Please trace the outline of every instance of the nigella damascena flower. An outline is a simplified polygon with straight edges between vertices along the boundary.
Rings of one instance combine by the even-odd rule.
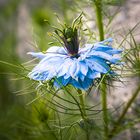
[[[119,64],[120,59],[118,56],[117,59],[114,55],[122,52],[123,51],[119,50],[113,48],[109,45],[112,40],[111,38],[108,39],[94,44],[85,44],[85,47],[75,51],[76,52],[75,54],[73,49],[72,53],[75,55],[70,55],[68,51],[65,48],[56,46],[49,48],[45,54],[41,52],[37,53],[31,52],[29,54],[42,60],[39,63],[28,75],[31,79],[39,81],[46,81],[52,79],[54,79],[54,86],[59,87],[65,86],[69,84],[70,84],[79,89],[84,89],[84,90],[88,89],[96,78],[101,78],[102,73],[103,74],[113,74],[113,72],[111,69],[111,64]]]
[[[97,78],[101,78],[103,74],[106,74],[113,75],[114,73],[111,68],[111,65],[119,64],[120,58],[121,57],[116,57],[116,54],[119,54],[123,51],[112,48],[111,44],[112,40],[111,38],[104,40],[104,41],[93,44],[87,44],[82,48],[79,47],[78,32],[77,28],[78,28],[77,24],[78,18],[73,22],[72,27],[65,25],[64,29],[62,30],[55,28],[55,35],[60,38],[63,47],[54,46],[50,48],[44,53],[40,52],[36,53],[32,52],[28,53],[29,54],[40,59],[40,62],[33,69],[28,75],[30,79],[43,82],[54,79],[54,86],[58,88],[69,85],[69,84],[79,89],[82,89],[87,90],[93,83]],[[81,20],[81,16],[79,19]]]

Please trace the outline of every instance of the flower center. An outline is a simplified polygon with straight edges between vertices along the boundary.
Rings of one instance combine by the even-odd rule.
[[[70,55],[71,58],[77,58],[77,59],[81,56],[78,54],[74,54],[76,55]]]
[[[80,57],[78,56],[79,46],[78,34],[77,27],[75,26],[70,27],[68,26],[64,26],[66,27],[62,29],[64,30],[55,30],[55,32],[61,40],[63,45],[64,45],[64,47],[67,51],[67,53],[71,56],[76,57]]]
[[[63,30],[63,35],[62,40],[66,49],[69,55],[70,54],[72,56],[77,56],[79,48],[78,34],[77,31],[76,27],[72,28],[73,27],[68,27]]]
[[[59,38],[58,41],[59,39],[59,41],[63,46],[66,50],[69,55],[69,56],[77,58],[79,57],[78,50],[79,52],[79,42],[78,33],[78,29],[81,27],[82,23],[81,25],[82,14],[80,14],[72,23],[72,25],[70,26],[66,24],[65,24],[62,26],[62,23],[61,25],[63,28],[62,29],[56,28],[55,27],[55,32]]]

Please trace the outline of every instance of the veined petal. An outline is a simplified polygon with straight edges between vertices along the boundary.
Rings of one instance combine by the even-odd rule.
[[[75,80],[76,79],[71,79],[70,82],[70,84],[77,88],[82,89],[83,89],[83,88],[80,82]]]
[[[93,44],[85,44],[85,47],[81,48],[80,47],[79,53],[81,53],[79,54],[84,53],[88,51],[92,48],[93,48]]]
[[[35,80],[41,80],[45,81],[43,80],[48,80],[52,78],[57,75],[58,68],[63,64],[63,59],[61,59],[58,57],[54,57],[50,59],[49,60],[45,58],[41,60],[39,64],[35,67],[34,68],[30,74],[29,77]]]
[[[86,76],[84,75],[80,72],[78,75],[79,79],[81,79],[81,81],[84,81]]]
[[[67,55],[67,53],[63,47],[53,46],[54,47],[50,47],[47,51],[47,53],[54,53],[58,54]]]
[[[75,80],[78,80],[78,78],[81,73],[80,67],[81,69],[79,62],[77,62],[76,65],[76,70],[74,74]]]
[[[101,77],[101,73],[99,72],[94,71],[90,70],[89,69],[87,76],[90,80],[91,79],[100,78]]]
[[[28,77],[34,80],[41,81],[45,81],[48,76],[48,72],[41,72],[43,73],[35,72],[30,72],[28,75]]]
[[[77,67],[77,63],[78,62],[74,61],[70,64],[72,65],[69,67],[69,73],[73,79],[74,77],[75,79],[75,74]]]
[[[33,56],[34,57],[38,57],[36,58],[42,59],[47,56],[45,55],[47,54],[45,54],[41,52],[36,53],[34,52],[30,52],[26,53],[29,54]]]
[[[86,75],[88,71],[88,67],[85,62],[81,61],[77,62],[79,63],[81,73],[86,76]]]
[[[65,86],[68,84],[71,79],[71,77],[67,78],[69,79],[64,79],[64,77],[58,77],[60,78],[56,78],[54,82],[54,84],[56,87],[60,87]]]
[[[115,63],[119,61],[121,59],[117,58],[116,58],[111,55],[104,52],[98,51],[93,51],[89,53],[87,57],[93,57],[91,56],[96,57],[94,56],[101,58],[102,58],[111,62],[111,63]]]
[[[57,69],[56,69],[52,66],[50,66],[48,72],[49,70],[49,73],[46,79],[46,80],[53,79],[51,78],[56,77],[57,73]]]
[[[55,62],[59,63],[60,60],[60,62],[65,60],[62,60],[65,58],[61,56],[56,56],[58,55],[54,56],[56,55],[52,56],[46,57],[39,62],[39,64],[46,63],[50,64],[51,63],[55,63]]]
[[[81,82],[82,87],[85,91],[86,90],[92,85],[93,81],[92,79],[86,78],[85,79],[85,80]]]
[[[105,52],[111,55],[118,54],[122,53],[122,50],[114,49],[110,49],[112,50],[108,50]]]
[[[57,55],[58,56],[67,55],[67,53],[63,47],[62,47],[55,46],[50,48],[45,52],[47,53],[37,52],[38,53],[33,52],[29,52],[26,54],[29,54],[33,56],[34,57],[38,57],[36,58],[42,59],[46,57],[47,57],[47,58],[52,56],[52,57]]]
[[[94,82],[90,79],[87,78],[83,81],[80,80],[80,79],[77,81],[73,79],[71,79],[70,84],[77,88],[81,89],[86,90],[90,87],[88,86],[92,86],[90,85]]]
[[[100,42],[95,43],[93,48],[95,49],[101,47],[103,47],[108,48],[108,47],[112,48],[111,44],[113,41],[113,39],[111,38],[109,38],[105,40]]]
[[[99,43],[104,44],[113,42],[113,39],[111,38],[107,38],[109,39],[106,39],[102,41],[98,42]]]
[[[64,79],[68,79],[70,76],[71,78],[70,74],[65,73],[67,74],[63,75]]]
[[[33,70],[34,71],[39,70],[37,71],[43,72],[43,71],[52,69],[53,66],[53,69],[58,69],[58,65],[59,66],[64,62],[63,59],[62,59],[59,57],[53,57],[48,59],[46,58],[42,59],[39,63]]]
[[[104,51],[114,49],[110,46],[102,44],[97,44],[99,45],[95,45],[93,48],[93,50],[98,51]]]
[[[71,79],[71,77],[70,77],[67,79],[62,78],[62,84],[65,86],[68,84]]]
[[[94,58],[86,59],[86,63],[90,68],[91,70],[103,73],[107,73],[108,72],[110,68],[109,68],[108,64],[104,63],[106,62],[104,61],[103,60],[99,58],[100,59],[96,58],[92,57]]]
[[[85,47],[82,49],[87,48],[89,49],[93,47],[93,44],[85,44]]]
[[[58,73],[57,77],[59,77],[64,76],[67,72],[67,75],[70,75],[69,70],[72,64],[72,60],[70,58],[66,58],[65,60],[64,58],[63,66],[62,64],[60,68],[58,68]]]
[[[122,50],[112,48],[112,47],[105,45],[101,45],[103,44],[99,45],[98,47],[94,47],[93,50],[97,51],[101,51],[107,53],[111,55],[116,54],[118,54],[122,52]]]

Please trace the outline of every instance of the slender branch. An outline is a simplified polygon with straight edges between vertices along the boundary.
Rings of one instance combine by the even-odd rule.
[[[83,116],[82,114],[82,117],[84,121],[87,117],[85,108],[84,99],[83,95],[81,90],[77,90],[79,95],[80,103],[82,111]]]
[[[105,79],[104,78],[100,86],[101,90],[101,101],[103,113],[102,117],[103,115],[104,127],[104,139],[107,140],[108,138],[108,118],[107,103],[107,87]],[[100,41],[104,40],[104,30],[103,25],[102,10],[102,0],[95,0],[94,4],[95,2],[96,17],[98,29],[99,31]]]
[[[137,89],[136,89],[134,93],[126,105],[126,106],[122,112],[120,116],[116,122],[114,126],[109,135],[109,138],[112,138],[120,126],[121,123],[124,118],[124,117],[126,114],[128,110],[132,104],[134,100],[135,100],[139,93],[140,89],[140,84]]]
[[[79,98],[82,111],[82,115],[81,115],[83,120],[85,124],[86,126],[88,122],[86,121],[88,120],[85,107],[84,99],[84,95],[81,90],[78,89],[77,91],[79,95]],[[85,130],[86,132],[86,140],[90,140],[90,135],[88,127],[87,126],[87,130]]]
[[[101,88],[101,99],[103,114],[104,128],[104,139],[106,140],[108,136],[108,116],[107,101],[107,94],[106,89],[107,91],[107,87],[106,83],[102,82],[104,83],[101,83],[100,90]]]
[[[95,3],[96,16],[96,20],[99,32],[100,40],[100,41],[104,40],[104,33],[103,24],[102,11],[102,0],[95,0],[94,4]]]

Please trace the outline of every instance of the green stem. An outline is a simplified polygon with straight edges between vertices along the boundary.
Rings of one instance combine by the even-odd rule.
[[[103,24],[102,11],[102,0],[95,0],[94,4],[95,3],[96,16],[96,20],[99,32],[100,40],[100,41],[104,40],[104,33]]]
[[[104,139],[107,140],[108,138],[108,118],[107,103],[107,91],[106,93],[107,87],[105,82],[104,84],[105,80],[103,80],[103,82],[100,87],[101,89],[101,101],[103,114],[101,115],[103,115],[104,127]]]
[[[120,124],[124,118],[124,117],[126,114],[131,105],[138,95],[140,90],[140,86],[137,87],[139,88],[137,88],[132,96],[126,105],[126,106],[122,112],[120,116],[116,122],[113,128],[110,133],[109,138],[112,138],[116,132],[117,130],[120,126]]]
[[[87,117],[85,108],[84,99],[84,95],[81,90],[78,89],[77,91],[78,91],[80,103],[82,111],[81,117],[82,115],[83,120],[86,120]]]
[[[84,99],[84,95],[81,90],[78,89],[77,91],[79,95],[80,105],[81,105],[82,113],[81,115],[83,120],[85,124],[86,126],[88,122],[86,121],[88,120],[85,107]],[[87,127],[86,134],[86,139],[89,140],[90,140],[90,137],[89,130]]]
[[[107,88],[105,79],[104,79],[101,84],[101,102],[102,106],[103,114],[102,113],[104,124],[104,139],[107,140],[108,138],[108,118],[107,103]],[[99,32],[100,40],[100,41],[104,40],[104,30],[103,25],[102,10],[102,0],[95,0],[94,3],[95,3],[96,17],[97,24]]]

